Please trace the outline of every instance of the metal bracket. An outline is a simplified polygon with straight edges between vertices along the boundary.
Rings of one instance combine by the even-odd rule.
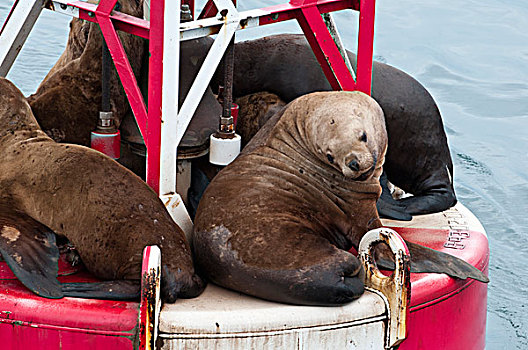
[[[386,228],[379,228],[367,232],[359,244],[359,256],[364,266],[366,273],[365,285],[367,289],[381,295],[387,305],[388,315],[386,342],[386,348],[391,348],[397,346],[406,338],[407,332],[407,322],[409,318],[409,309],[411,294],[410,271],[410,253],[403,239],[394,230]],[[386,243],[390,248],[394,256],[396,267],[392,275],[388,276],[381,273],[375,262],[373,250],[378,243]]]

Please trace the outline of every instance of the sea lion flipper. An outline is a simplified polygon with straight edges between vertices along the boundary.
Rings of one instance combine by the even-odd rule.
[[[0,227],[0,253],[12,271],[21,283],[37,295],[48,298],[62,298],[63,296],[57,277],[59,252],[55,239],[55,234],[47,227],[23,213],[11,209],[6,206],[1,206]]]
[[[478,269],[461,259],[449,254],[441,252],[435,250],[421,245],[406,241],[406,243],[411,255],[411,272],[416,273],[443,273],[455,278],[462,279],[472,278],[481,282],[488,283],[489,279]],[[392,255],[386,246],[380,245],[376,252],[375,262],[378,267],[382,269],[390,270],[394,270],[395,266]]]
[[[404,210],[412,215],[420,215],[439,212],[443,211],[455,205],[457,201],[452,192],[450,192],[446,189],[442,189],[437,191],[431,191],[428,193],[423,194],[400,199],[397,201],[406,209]]]
[[[463,260],[449,254],[441,252],[410,242],[406,242],[411,254],[411,272],[423,272],[444,273],[452,277],[463,279],[471,278],[486,283],[490,282],[488,278],[481,271]]]
[[[405,211],[405,207],[401,205],[395,200],[391,198],[380,197],[376,203],[376,205],[380,218],[385,218],[395,220],[404,221],[408,221],[412,220],[412,215],[411,215]]]
[[[390,190],[388,186],[388,180],[384,171],[380,178],[380,183],[382,190],[381,197],[377,200],[376,205],[378,213],[381,218],[385,218],[403,221],[408,221],[412,220],[412,215],[406,211],[406,207],[398,201],[393,198],[391,194]]]
[[[140,296],[140,284],[139,280],[113,280],[115,281],[110,281],[87,283],[65,283],[61,284],[63,296],[95,299],[118,300],[138,300]]]

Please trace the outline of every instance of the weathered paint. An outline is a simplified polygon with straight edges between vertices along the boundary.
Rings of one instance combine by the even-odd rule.
[[[359,244],[359,256],[366,270],[365,286],[380,292],[383,296],[387,304],[388,314],[386,342],[386,347],[391,348],[398,345],[406,338],[408,329],[407,325],[409,317],[409,305],[411,297],[410,266],[410,256],[408,248],[402,238],[393,230],[386,228],[379,228],[367,232]],[[395,264],[396,268],[392,274],[388,276],[385,275],[378,269],[374,259],[374,247],[380,243],[384,243],[388,245],[394,255]]]
[[[143,253],[141,287],[141,301],[139,315],[139,350],[154,350],[158,333],[158,324],[159,312],[161,305],[160,295],[161,277],[161,250],[156,246],[146,246]]]
[[[132,349],[137,327],[138,303],[134,302],[121,302],[102,300],[93,300],[77,298],[67,298],[50,300],[37,296],[24,287],[17,279],[8,280],[0,280],[0,336],[2,349],[18,349],[22,350],[41,349]],[[59,277],[62,282],[76,282],[95,281],[85,273],[78,273],[74,275]],[[6,265],[2,261],[0,265]]]
[[[334,307],[315,307],[280,304],[255,298],[209,284],[203,294],[195,299],[181,300],[174,304],[164,304],[160,319],[160,339],[163,345],[161,349],[180,349],[189,348],[212,349],[371,349],[382,349],[384,344],[385,325],[387,317],[384,300],[375,293],[367,292],[360,298],[346,305]]]
[[[142,268],[143,283],[141,303],[100,300],[78,298],[46,299],[33,294],[18,281],[15,276],[6,273],[6,263],[0,262],[0,329],[1,349],[73,349],[77,350],[88,349],[132,349],[134,346],[142,350],[153,349],[157,334],[160,299],[160,278],[161,256],[159,248],[155,246],[145,247]],[[62,256],[59,265],[59,282],[93,282],[98,281],[83,271],[68,275],[72,270]],[[140,307],[142,312],[138,313]]]

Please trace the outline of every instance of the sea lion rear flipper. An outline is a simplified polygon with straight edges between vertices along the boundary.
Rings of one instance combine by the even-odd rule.
[[[407,246],[409,249],[411,257],[411,272],[416,273],[443,273],[455,278],[464,279],[471,278],[488,284],[489,279],[479,270],[463,260],[452,255],[434,250],[421,245],[406,241]],[[394,270],[395,266],[391,256],[387,254],[388,248],[387,247],[376,250],[376,263],[381,269]]]
[[[463,260],[452,255],[434,250],[411,242],[406,242],[407,245],[411,254],[411,272],[423,272],[444,273],[452,277],[463,279],[471,278],[488,284],[489,279],[478,269]]]
[[[139,280],[117,280],[112,281],[81,283],[65,283],[61,284],[64,296],[95,299],[118,300],[138,300],[140,297],[140,284]]]
[[[57,279],[59,251],[55,241],[55,234],[47,227],[23,213],[1,205],[0,210],[0,253],[12,271],[21,283],[36,294],[43,297],[56,299],[63,297],[60,285]]]

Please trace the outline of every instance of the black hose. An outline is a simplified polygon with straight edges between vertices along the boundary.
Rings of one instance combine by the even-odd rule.
[[[102,98],[101,107],[103,112],[110,112],[110,83],[111,65],[112,61],[110,53],[106,42],[103,37],[102,54]]]

